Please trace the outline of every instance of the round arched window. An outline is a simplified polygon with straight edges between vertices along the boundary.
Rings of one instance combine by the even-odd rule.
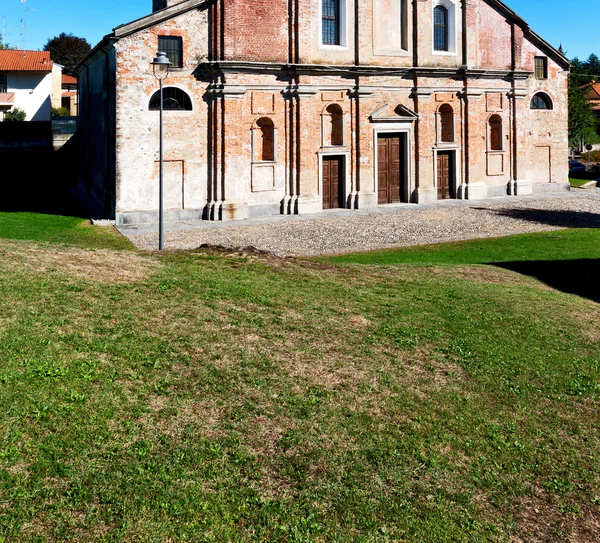
[[[547,94],[540,92],[533,96],[531,103],[531,109],[540,110],[552,110],[553,106],[551,98]]]
[[[188,94],[184,91],[176,87],[167,87],[163,89],[163,110],[170,111],[192,111],[192,102]],[[160,109],[160,91],[158,91],[150,98],[149,110],[156,111]]]

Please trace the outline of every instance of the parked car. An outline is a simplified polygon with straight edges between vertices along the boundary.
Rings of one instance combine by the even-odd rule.
[[[585,173],[586,169],[585,165],[577,161],[573,160],[569,160],[569,172],[572,173]]]

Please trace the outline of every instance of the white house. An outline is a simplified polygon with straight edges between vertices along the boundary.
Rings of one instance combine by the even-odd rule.
[[[50,53],[45,51],[11,50],[0,50],[0,121],[3,120],[5,112],[18,108],[25,110],[27,114],[26,121],[51,121],[51,113],[53,89],[53,80],[58,79],[60,85],[62,67],[50,61]]]

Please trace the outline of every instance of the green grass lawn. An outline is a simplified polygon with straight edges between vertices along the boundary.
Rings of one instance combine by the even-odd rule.
[[[104,228],[92,226],[89,221],[76,217],[26,212],[0,212],[0,238],[19,240],[29,240],[52,243],[56,243],[87,248],[128,249],[132,248],[131,244],[113,228]]]
[[[316,259],[323,262],[343,264],[395,265],[400,264],[483,264],[514,261],[538,261],[592,259],[600,259],[600,229],[571,229],[550,232],[516,235],[498,238],[484,239],[403,248],[332,256]]]
[[[589,178],[582,178],[584,179],[578,178],[569,178],[569,180],[571,187],[580,187],[585,184],[591,181],[593,179]]]
[[[43,242],[0,240],[0,541],[386,542],[596,542],[600,517],[600,306],[590,300],[556,291],[533,279],[494,266],[472,265],[508,252],[507,258],[581,256],[594,246],[593,232],[560,233],[400,251],[414,260],[370,255],[370,263],[296,261],[206,252],[155,255],[126,251],[92,251]]]

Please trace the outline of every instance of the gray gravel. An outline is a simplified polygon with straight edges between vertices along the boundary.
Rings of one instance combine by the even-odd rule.
[[[411,205],[385,206],[369,210],[334,210],[312,215],[278,216],[227,223],[176,223],[166,225],[165,242],[166,249],[193,249],[205,244],[217,245],[229,248],[237,248],[250,246],[282,256],[304,256],[341,253],[478,238],[502,236],[519,233],[536,232],[572,227],[587,227],[600,228],[600,189],[574,190],[566,193],[471,201],[444,201],[429,205]],[[119,228],[139,249],[154,250],[157,246],[156,225]]]

